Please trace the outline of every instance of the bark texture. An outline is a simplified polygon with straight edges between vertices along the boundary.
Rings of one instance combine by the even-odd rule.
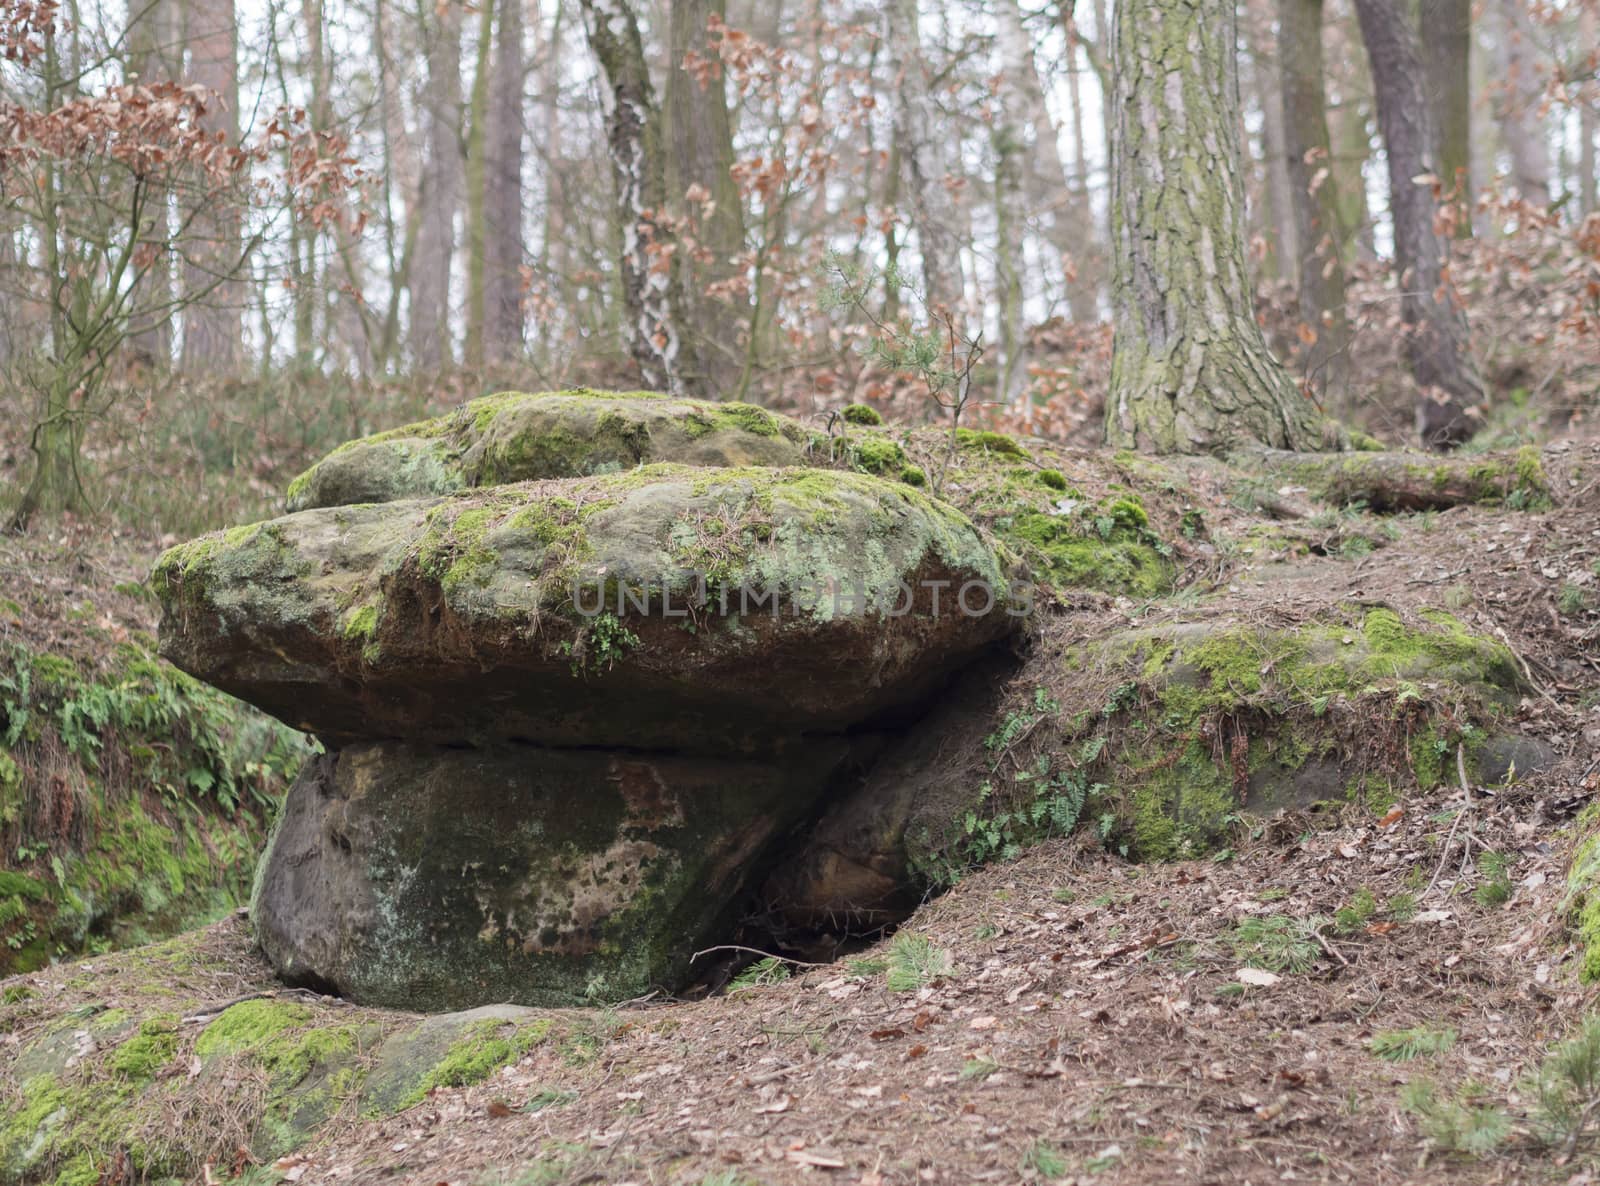
[[[677,313],[679,301],[674,269],[656,248],[661,235],[653,214],[663,208],[666,194],[661,122],[637,20],[627,0],[581,0],[588,42],[602,70],[601,87],[622,249],[620,255],[622,290],[627,314],[626,335],[645,386],[676,393],[684,389],[682,340]]]
[[[895,138],[904,179],[903,191],[910,201],[922,259],[923,295],[931,309],[957,309],[964,291],[957,210],[947,183],[950,173],[940,129],[942,124],[931,89],[930,58],[923,52],[920,41],[917,0],[890,0],[888,11],[888,45],[900,89],[895,114]]]
[[[520,357],[523,343],[523,321],[521,309],[522,267],[525,257],[523,226],[523,8],[520,0],[508,0],[498,5],[496,39],[490,84],[485,185],[485,229],[488,240],[484,272],[484,346],[487,359],[493,363]]]
[[[1470,71],[1472,18],[1472,0],[1421,0],[1420,13],[1421,45],[1427,88],[1439,128],[1439,171],[1447,192],[1458,185],[1465,194],[1471,178],[1471,94]],[[1462,233],[1470,233],[1470,220],[1461,219]]]
[[[683,291],[686,329],[692,327],[692,348],[685,360],[684,387],[698,394],[724,394],[736,379],[740,358],[739,333],[744,320],[726,301],[703,290],[734,275],[745,241],[741,194],[732,174],[734,159],[732,126],[722,74],[708,78],[705,85],[682,65],[687,55],[715,56],[707,44],[710,17],[726,18],[726,0],[677,0],[669,6],[669,54],[665,90],[667,199],[674,214],[693,219],[693,234],[703,257],[691,270],[700,287]],[[709,195],[709,202],[690,202],[686,196],[695,185]]]
[[[1195,5],[1178,0],[1125,0],[1117,6],[1113,35],[1114,74],[1112,163],[1116,333],[1106,431],[1111,444],[1159,452],[1205,452],[1245,439],[1289,449],[1310,448],[1321,436],[1316,411],[1270,352],[1254,318],[1243,246],[1235,13],[1231,5]]]
[[[1389,0],[1355,0],[1373,75],[1380,126],[1387,151],[1391,213],[1408,364],[1419,389],[1416,420],[1420,437],[1429,448],[1452,448],[1468,438],[1479,423],[1473,412],[1483,399],[1483,387],[1468,349],[1468,329],[1464,314],[1454,300],[1445,277],[1445,246],[1435,228],[1436,203],[1432,187],[1416,179],[1438,174],[1437,134],[1427,97],[1414,32],[1403,13]]]
[[[1346,370],[1349,335],[1346,309],[1344,245],[1346,233],[1340,222],[1339,193],[1332,166],[1322,43],[1323,0],[1278,0],[1285,161],[1295,228],[1297,290],[1301,316],[1317,335],[1305,361],[1308,376],[1321,390],[1339,386]]]
[[[449,327],[451,270],[455,247],[455,220],[461,203],[463,164],[461,135],[462,97],[460,68],[462,12],[458,5],[421,5],[427,76],[423,99],[424,155],[419,184],[415,262],[410,278],[411,336],[417,364],[423,370],[436,370],[452,362]]]
[[[235,371],[241,362],[243,290],[234,276],[241,264],[239,212],[229,204],[197,185],[196,208],[190,214],[191,233],[185,251],[184,285],[186,290],[183,341],[183,368],[191,374],[226,374]],[[234,0],[189,0],[185,10],[190,82],[214,93],[202,122],[205,129],[236,145],[240,136],[237,115],[237,30]]]
[[[148,364],[163,368],[171,364],[172,335],[171,308],[173,298],[170,244],[172,230],[167,208],[168,194],[152,192],[148,222],[138,231],[147,242],[161,246],[153,263],[135,285],[138,291],[131,304],[128,346]],[[127,69],[129,80],[145,84],[175,80],[180,76],[173,59],[181,56],[177,12],[174,0],[131,0],[127,31]]]
[[[1494,47],[1497,81],[1494,89],[1493,110],[1510,158],[1513,182],[1523,199],[1540,208],[1550,205],[1551,156],[1539,110],[1542,100],[1543,86],[1533,48],[1529,43],[1530,21],[1525,0],[1493,0],[1498,19]]]

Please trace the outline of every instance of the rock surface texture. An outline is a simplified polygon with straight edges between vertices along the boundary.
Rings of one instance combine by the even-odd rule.
[[[1019,626],[1001,559],[964,515],[904,482],[802,464],[804,433],[761,409],[654,397],[567,393],[488,397],[441,419],[346,445],[295,483],[288,517],[204,537],[166,552],[152,577],[163,606],[162,653],[178,666],[316,736],[326,745],[292,790],[258,876],[252,913],[263,950],[286,979],[333,989],[359,1002],[438,1011],[502,1002],[545,1005],[626,998],[684,983],[693,951],[724,925],[777,840],[822,809],[862,732],[894,725]]]

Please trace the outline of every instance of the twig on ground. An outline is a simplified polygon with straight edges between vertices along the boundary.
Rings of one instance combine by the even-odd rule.
[[[755,955],[800,967],[811,968],[820,968],[833,966],[827,963],[812,963],[778,955],[753,948],[737,945],[718,945],[695,952],[691,957],[691,963],[705,955],[721,951],[737,951]]]
[[[1425,899],[1433,890],[1448,859],[1457,829],[1463,818],[1473,812],[1474,804],[1471,789],[1465,774],[1464,755],[1464,745],[1458,742],[1457,755],[1458,775],[1466,798],[1464,807],[1457,813],[1440,854],[1440,858],[1433,875],[1421,898]]]

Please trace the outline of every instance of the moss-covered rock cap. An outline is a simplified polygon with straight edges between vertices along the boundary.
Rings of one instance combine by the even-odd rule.
[[[981,648],[1018,627],[1000,561],[961,512],[900,483],[823,469],[708,468],[656,465],[621,474],[499,486],[445,498],[314,510],[201,538],[164,553],[151,580],[163,604],[162,653],[183,669],[331,742],[388,736],[448,742],[518,737],[544,744],[602,744],[741,749],[755,736],[844,727],[915,699]]]
[[[642,464],[666,462],[698,466],[801,465],[808,434],[796,422],[749,404],[677,398],[649,392],[618,393],[581,389],[559,392],[497,394],[476,399],[447,414],[346,443],[290,483],[287,500],[290,511],[439,495],[466,489],[527,480],[584,476],[627,470]]]

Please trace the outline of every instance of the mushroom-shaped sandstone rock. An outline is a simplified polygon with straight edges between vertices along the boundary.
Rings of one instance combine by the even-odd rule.
[[[828,469],[649,465],[618,473],[502,485],[440,497],[313,509],[196,540],[162,556],[153,579],[163,603],[162,653],[180,667],[321,738],[331,752],[311,763],[291,793],[260,873],[253,911],[262,947],[282,974],[371,1003],[425,1009],[623,998],[683,983],[691,953],[713,936],[775,840],[820,811],[857,727],[911,714],[976,657],[1020,625],[998,557],[961,513],[902,484]]]

